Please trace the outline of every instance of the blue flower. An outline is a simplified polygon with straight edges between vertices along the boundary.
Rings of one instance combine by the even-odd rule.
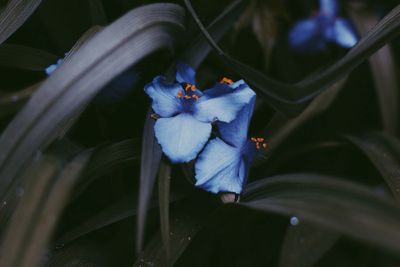
[[[219,132],[221,138],[218,137],[210,141],[199,156],[195,164],[195,170],[196,186],[210,192],[215,193],[230,192],[240,194],[247,180],[250,165],[261,149],[262,148],[267,148],[263,138],[254,138],[248,139],[248,129],[253,111],[255,99],[255,94],[251,100],[239,113],[238,117],[233,121],[229,123],[218,123]]]
[[[152,108],[160,117],[155,124],[155,135],[164,152],[173,163],[177,163],[188,162],[194,159],[207,142],[210,136],[213,122],[219,121],[228,123],[235,119],[238,113],[244,106],[248,104],[255,93],[241,80],[234,83],[228,79],[212,88],[203,92],[199,91],[195,84],[195,71],[187,65],[178,63],[175,83],[168,83],[165,78],[161,76],[155,77],[153,81],[145,86],[145,91],[152,100]]]
[[[317,14],[310,18],[302,20],[296,23],[289,33],[289,40],[291,47],[297,50],[307,52],[312,51],[316,51],[325,49],[328,43],[332,42],[345,48],[351,48],[356,44],[358,39],[356,34],[352,27],[350,22],[346,19],[337,16],[339,11],[338,5],[336,0],[320,0],[320,8]]]

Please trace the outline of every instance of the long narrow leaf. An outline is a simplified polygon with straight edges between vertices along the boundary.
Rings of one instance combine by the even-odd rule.
[[[43,205],[36,210],[37,214],[35,220],[30,227],[30,239],[24,245],[27,249],[18,258],[18,264],[12,266],[30,267],[41,266],[41,260],[52,235],[57,222],[64,208],[68,201],[72,191],[91,155],[91,150],[82,153],[75,157],[72,161],[68,163],[60,174],[55,183],[52,187],[47,199]]]
[[[0,9],[0,45],[13,34],[32,14],[37,8],[40,4],[42,0],[9,0],[7,4],[4,8]]]
[[[51,64],[54,64],[57,60],[57,56],[39,49],[19,45],[3,44],[0,47],[0,66],[8,67],[27,70],[36,71],[42,71]]]
[[[151,107],[149,108],[146,119],[144,128],[142,146],[141,165],[138,206],[137,228],[136,245],[136,252],[138,253],[142,250],[147,212],[150,202],[151,196],[156,179],[156,175],[162,158],[162,151],[160,146],[155,138],[154,131],[154,126],[155,122],[151,115],[152,113]]]
[[[153,4],[133,10],[97,34],[85,44],[72,56],[70,61],[62,65],[46,80],[24,108],[6,129],[0,139],[0,195],[3,195],[9,184],[15,176],[32,156],[35,151],[47,145],[63,128],[72,119],[76,117],[103,86],[131,65],[137,63],[146,56],[157,50],[170,47],[174,42],[177,33],[183,30],[183,11],[179,6],[172,4]]]
[[[89,0],[89,5],[91,18],[93,25],[106,25],[107,23],[107,17],[101,0]]]
[[[379,133],[369,133],[361,136],[349,135],[345,136],[345,138],[357,147],[368,157],[371,162],[378,170],[384,179],[394,197],[398,201],[400,201],[400,142],[395,138],[387,134]]]
[[[294,226],[289,226],[284,241],[280,256],[280,260],[279,267],[289,267],[293,266],[300,267],[311,267],[336,243],[340,235],[334,232],[329,231],[316,225],[304,222]]]
[[[176,212],[171,214],[171,241],[170,239],[171,249],[170,256],[168,260],[166,260],[165,255],[165,248],[163,245],[161,234],[157,233],[152,239],[146,247],[146,249],[141,253],[136,261],[133,266],[138,267],[143,266],[144,263],[150,264],[154,267],[172,267],[178,259],[182,253],[189,244],[194,235],[198,232],[201,227],[197,221],[197,220],[183,213]]]
[[[399,93],[398,94],[399,85],[397,79],[397,73],[393,54],[390,45],[388,44],[376,52],[369,60],[375,85],[377,95],[381,112],[382,121],[384,128],[387,133],[394,134],[398,131]],[[379,21],[373,11],[359,5],[350,5],[350,14],[358,30],[362,35],[366,35],[371,28]]]
[[[166,159],[162,160],[160,165],[158,177],[159,189],[159,198],[160,216],[161,234],[162,238],[165,248],[167,258],[169,258],[170,248],[170,228],[169,215],[170,193],[171,171],[171,167],[169,162]]]
[[[385,44],[399,34],[400,22],[400,5],[395,8],[370,31],[347,55],[323,72],[317,75],[305,79],[294,85],[286,84],[272,79],[264,75],[259,71],[251,67],[236,60],[225,53],[215,42],[201,22],[191,4],[190,0],[184,0],[189,11],[208,41],[224,62],[240,75],[272,106],[278,111],[290,116],[296,115],[307,107],[310,101],[324,90],[355,68]]]
[[[244,201],[241,205],[261,211],[277,213],[288,216],[296,216],[300,222],[309,222],[356,239],[368,242],[374,245],[395,253],[400,252],[400,207],[388,198],[383,198],[367,188],[344,180],[310,174],[289,174],[260,180],[249,185],[244,194]]]

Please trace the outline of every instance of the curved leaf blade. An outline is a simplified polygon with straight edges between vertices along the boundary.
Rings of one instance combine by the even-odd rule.
[[[290,174],[263,179],[249,185],[244,193],[244,202],[240,204],[249,208],[265,212],[273,212],[288,216],[297,216],[301,222],[313,223],[325,228],[374,245],[395,253],[400,252],[400,207],[393,202],[374,193],[366,187],[342,180],[320,175],[306,174]]]
[[[42,0],[10,0],[5,7],[0,10],[0,44],[6,40],[30,17],[40,4]]]
[[[133,10],[109,26],[105,28],[86,43],[72,56],[70,61],[63,64],[46,80],[24,108],[8,126],[0,139],[0,195],[3,195],[10,182],[32,156],[34,152],[46,146],[63,128],[69,121],[77,116],[104,85],[126,69],[154,51],[164,48],[169,48],[173,45],[178,33],[182,31],[184,14],[182,8],[174,4],[153,4]]]

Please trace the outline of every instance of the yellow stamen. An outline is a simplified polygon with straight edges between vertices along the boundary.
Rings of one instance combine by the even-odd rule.
[[[187,95],[186,95],[183,97],[187,100],[191,99],[191,97]]]
[[[197,86],[193,85],[192,84],[191,89],[193,92],[196,91],[196,87]]]
[[[192,95],[192,98],[196,100],[198,100],[200,98],[196,95]]]

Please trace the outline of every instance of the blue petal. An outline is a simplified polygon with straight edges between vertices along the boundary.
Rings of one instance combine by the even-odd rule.
[[[306,51],[321,50],[325,48],[326,43],[323,37],[320,26],[318,22],[319,21],[318,17],[314,17],[309,19],[300,21],[295,24],[292,29],[289,33],[289,41],[292,48],[302,51]]]
[[[171,118],[162,118],[157,120],[155,124],[155,134],[159,144],[161,145],[163,151],[173,163],[177,163],[188,162],[194,159],[204,146],[210,137],[212,127],[210,123],[205,123],[198,121],[191,115],[186,113],[183,113]]]
[[[199,157],[196,162],[195,167],[196,186],[213,193],[228,192],[232,192],[240,195],[244,185],[246,177],[246,169],[245,162],[241,159],[241,150],[224,143],[221,139],[217,138],[212,140],[211,140]]]
[[[226,122],[230,122],[235,119],[238,113],[244,106],[248,104],[255,95],[254,91],[249,88],[248,85],[243,82],[239,87],[233,90],[229,93],[220,95],[216,97],[202,97],[199,101],[195,103],[195,108],[194,115],[198,120],[206,122],[212,122],[216,120]]]
[[[155,112],[162,117],[170,117],[175,115],[180,112],[181,104],[181,100],[177,96],[178,92],[183,90],[180,84],[174,83],[176,84],[170,84],[166,83],[163,77],[159,76],[154,78],[152,82],[147,84],[144,89],[147,94],[151,97],[153,101],[152,103],[152,107]]]
[[[346,48],[350,48],[354,46],[357,42],[358,38],[351,25],[350,22],[345,19],[341,18],[339,18],[334,21],[334,36],[335,40],[332,41],[334,41],[339,45]]]
[[[321,0],[319,1],[320,9],[320,13],[323,13],[321,14],[329,16],[333,17],[337,15],[339,10],[339,8],[338,4],[336,0]]]
[[[230,93],[238,88],[242,85],[246,85],[245,84],[244,80],[239,80],[232,84],[221,83],[217,83],[211,88],[203,91],[204,95],[203,97],[207,98],[207,99],[215,97],[218,97],[225,94]]]
[[[194,85],[196,84],[195,79],[195,71],[193,68],[186,64],[182,63],[178,63],[176,67],[177,68],[176,79],[179,83],[189,83]]]
[[[253,112],[256,97],[254,95],[248,104],[243,107],[243,108],[238,114],[236,119],[229,123],[225,123],[221,122],[218,123],[218,128],[221,136],[224,141],[238,148],[242,148],[247,141],[248,137],[248,130],[251,119]]]

